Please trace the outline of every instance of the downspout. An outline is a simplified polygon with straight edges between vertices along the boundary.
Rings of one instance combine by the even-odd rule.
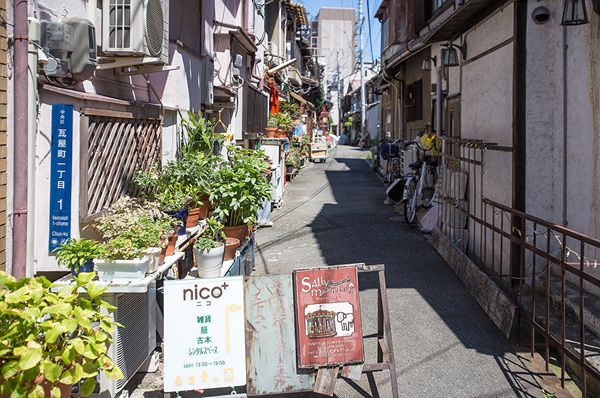
[[[38,95],[37,82],[38,48],[41,36],[40,29],[40,22],[34,18],[29,18],[29,36],[30,38],[28,46],[28,138],[29,142],[28,149],[28,201],[27,236],[26,277],[33,277],[35,272],[34,263],[34,257],[35,205],[36,186],[35,182],[36,176],[36,159],[37,109],[37,99]]]
[[[513,113],[512,144],[513,148],[512,159],[512,177],[513,181],[512,194],[512,208],[525,213],[526,189],[526,114],[527,110],[526,91],[527,64],[526,51],[527,38],[526,34],[527,28],[527,0],[517,0],[515,4],[514,29],[515,42],[513,56]],[[517,286],[520,272],[522,249],[518,243],[511,242],[510,260],[513,286]],[[521,217],[513,216],[511,220],[512,224],[512,234],[517,239],[523,239],[522,222]]]
[[[568,136],[567,137],[568,131],[568,109],[567,100],[568,96],[567,73],[568,73],[567,68],[568,63],[567,56],[568,52],[567,35],[567,27],[563,26],[562,38],[563,44],[563,120],[563,191],[562,212],[563,216],[562,223],[563,227],[568,227],[568,211],[567,207],[568,193]]]
[[[24,0],[16,0],[13,5],[14,41],[14,130],[13,134],[14,146],[13,154],[14,160],[14,193],[12,243],[13,247],[11,274],[18,279],[26,276],[27,262],[28,187],[28,96],[28,2]]]
[[[440,61],[440,66],[436,68],[436,75],[437,79],[436,84],[436,110],[435,108],[436,114],[436,133],[438,137],[442,137],[442,66]]]

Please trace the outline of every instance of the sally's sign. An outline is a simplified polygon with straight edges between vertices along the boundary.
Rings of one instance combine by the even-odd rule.
[[[353,267],[334,267],[332,268],[301,270],[294,271],[295,308],[296,318],[296,332],[300,367],[318,367],[334,365],[363,363],[364,362],[358,293],[358,284],[357,269]]]

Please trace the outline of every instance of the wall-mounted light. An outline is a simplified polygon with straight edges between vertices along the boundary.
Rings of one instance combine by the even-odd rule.
[[[585,0],[565,0],[561,25],[578,25],[585,24],[589,23],[586,5],[585,4]]]
[[[457,45],[449,42],[446,44],[442,44],[442,46],[447,47],[443,52],[442,59],[442,65],[446,67],[458,66],[459,64],[458,55],[456,49],[460,50],[462,55],[462,59],[466,61],[467,55],[467,46],[466,42],[462,45]]]
[[[432,63],[433,65],[433,66],[437,66],[437,56],[433,56],[435,57],[427,57],[423,60],[422,67],[422,71],[431,71],[432,69]]]

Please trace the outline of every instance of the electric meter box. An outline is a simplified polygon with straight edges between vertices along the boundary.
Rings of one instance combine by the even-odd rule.
[[[96,36],[94,24],[89,20],[81,18],[66,18],[61,21],[67,26],[71,26],[74,39],[72,47],[72,52],[69,57],[69,71],[75,81],[82,81],[86,80],[92,76],[97,66]]]

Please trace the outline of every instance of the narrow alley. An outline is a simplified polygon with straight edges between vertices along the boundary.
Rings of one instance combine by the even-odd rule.
[[[364,262],[368,265],[385,264],[386,279],[400,397],[544,397],[543,389],[556,391],[551,387],[532,377],[526,369],[527,356],[517,356],[517,349],[506,341],[452,271],[418,229],[397,221],[391,207],[385,205],[385,187],[362,157],[367,151],[347,146],[340,146],[331,152],[327,162],[310,164],[288,186],[284,196],[283,206],[272,213],[273,228],[260,228],[257,234],[256,266],[252,275],[290,273],[295,269]],[[338,378],[335,391],[336,397],[392,397],[388,370],[361,376],[360,382]],[[377,332],[377,292],[375,275],[360,274],[360,298],[363,335]],[[375,361],[376,348],[365,343],[365,360]]]

